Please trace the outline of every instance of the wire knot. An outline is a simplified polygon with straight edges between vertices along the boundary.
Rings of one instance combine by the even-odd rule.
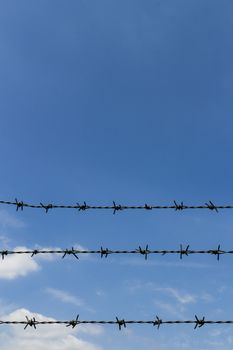
[[[113,201],[113,209],[114,209],[113,213],[115,216],[116,211],[123,210],[122,206],[120,205],[116,205],[115,201]]]
[[[78,210],[81,211],[82,210],[83,211],[87,209],[88,209],[88,207],[85,201],[84,200],[84,204],[81,204],[77,203]]]
[[[161,324],[163,323],[162,319],[161,319],[157,316],[156,315],[156,320],[153,322],[153,326],[157,326],[157,329],[159,329]]]
[[[37,322],[34,316],[32,319],[29,319],[26,315],[27,322],[24,328],[24,331],[28,326],[33,327],[34,327],[35,330],[36,328],[37,323],[38,325],[38,320]]]
[[[225,252],[220,249],[220,245],[218,245],[218,249],[216,250],[210,250],[210,253],[214,255],[217,255],[217,259],[219,262],[220,254],[224,254]]]
[[[107,257],[111,252],[107,249],[109,248],[104,249],[103,250],[102,245],[100,250],[101,258],[105,257],[106,259]]]
[[[41,207],[45,209],[46,213],[48,213],[48,210],[53,208],[53,205],[51,204],[45,205],[41,203],[40,202]]]
[[[1,252],[2,260],[4,260],[4,257],[8,255],[8,251],[6,250],[2,251]]]
[[[198,319],[198,318],[195,314],[196,322],[195,320],[195,325],[194,329],[196,329],[198,327],[199,328],[203,326],[204,324],[205,326],[205,317],[201,318],[203,319]]]
[[[137,252],[145,256],[145,260],[147,260],[148,254],[150,254],[150,249],[149,251],[148,246],[147,244],[145,249],[140,248],[142,247],[140,246],[139,245],[139,249],[136,250]]]
[[[217,208],[213,203],[212,201],[209,201],[209,203],[205,203],[206,207],[211,210],[215,210],[218,214],[218,209]]]
[[[77,319],[79,319],[79,315],[78,314],[75,320],[68,321],[70,322],[69,323],[66,327],[72,326],[70,327],[74,328],[81,322]]]
[[[189,245],[187,245],[186,249],[183,249],[182,244],[180,246],[180,259],[182,259],[183,255],[184,255],[188,256],[189,252]]]
[[[120,331],[123,325],[124,328],[126,328],[126,323],[124,319],[119,320],[117,316],[116,319],[116,324],[118,324],[119,328]]]
[[[177,204],[175,200],[174,201],[175,207],[175,211],[180,210],[186,209],[185,208],[185,207],[182,201],[181,204]]]
[[[24,205],[23,201],[18,201],[16,197],[15,200],[16,210],[17,212],[20,208],[21,210],[22,211],[23,211]]]
[[[35,251],[34,249],[31,255],[31,257],[35,256],[35,255],[39,254],[39,250],[35,249]]]
[[[61,257],[63,258],[67,255],[73,255],[76,259],[80,259],[79,258],[76,254],[76,250],[72,247],[72,249],[67,249],[64,251],[64,255]]]

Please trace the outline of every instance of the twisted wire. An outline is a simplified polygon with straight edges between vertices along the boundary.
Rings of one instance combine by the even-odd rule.
[[[194,329],[199,328],[207,324],[233,324],[233,320],[206,320],[205,317],[199,318],[195,315],[195,319],[191,320],[163,320],[157,316],[156,316],[154,320],[131,320],[119,319],[117,316],[115,320],[80,320],[78,314],[75,319],[71,320],[51,320],[39,321],[34,317],[30,318],[27,316],[25,316],[26,320],[18,321],[14,321],[0,320],[0,325],[24,325],[24,330],[28,328],[28,327],[32,327],[36,330],[38,325],[65,325],[66,327],[70,327],[74,328],[78,325],[83,324],[89,324],[112,325],[117,325],[119,330],[126,328],[128,324],[140,324],[138,325],[146,324],[155,326],[159,329],[161,325],[173,325],[190,324],[194,324]]]
[[[182,202],[178,204],[175,200],[172,205],[150,205],[146,203],[143,205],[130,205],[132,206],[117,204],[114,200],[112,205],[88,205],[84,200],[83,204],[76,203],[75,205],[66,205],[62,204],[60,205],[51,203],[47,204],[39,203],[41,204],[33,204],[27,203],[23,201],[18,201],[16,197],[15,201],[10,201],[0,200],[0,204],[7,205],[11,205],[15,206],[17,211],[19,210],[23,211],[24,208],[28,208],[41,209],[45,210],[47,214],[50,209],[75,209],[79,211],[93,210],[98,209],[108,209],[112,210],[114,215],[118,211],[133,209],[142,209],[146,210],[161,209],[172,209],[176,211],[181,211],[187,209],[206,209],[218,212],[219,209],[233,209],[233,205],[216,205],[211,201],[208,202],[202,205],[186,205]]]
[[[145,248],[142,248],[140,245],[138,249],[130,250],[109,250],[111,249],[101,247],[99,250],[90,250],[74,249],[73,247],[70,249],[54,249],[48,250],[44,249],[24,250],[0,250],[0,255],[4,261],[4,259],[7,256],[15,254],[27,254],[33,257],[40,254],[61,254],[63,259],[68,255],[74,256],[77,259],[79,259],[78,254],[98,254],[101,258],[105,257],[106,259],[109,255],[116,254],[136,254],[143,255],[146,261],[150,254],[164,255],[171,254],[178,254],[181,260],[184,256],[188,256],[194,254],[204,254],[215,255],[219,261],[220,255],[227,254],[233,254],[233,250],[222,250],[219,244],[216,249],[202,250],[193,250],[189,249],[189,245],[184,248],[181,243],[180,249],[176,250],[150,250],[147,244]]]

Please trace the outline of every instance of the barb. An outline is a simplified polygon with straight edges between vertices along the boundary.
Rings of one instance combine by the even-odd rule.
[[[69,322],[70,323],[65,326],[67,327],[72,326],[70,327],[75,328],[77,325],[78,324],[81,322],[77,319],[79,319],[79,315],[78,314],[75,320],[72,320]]]
[[[145,208],[147,210],[152,210],[152,206],[149,205],[145,203],[144,209]]]
[[[24,331],[28,326],[33,327],[34,327],[35,330],[36,328],[37,323],[38,325],[38,320],[37,322],[34,316],[32,319],[27,318],[29,317],[27,315],[26,317],[26,324],[24,328]]]
[[[148,253],[149,255],[151,253],[149,249],[148,250],[148,246],[147,244],[145,249],[140,248],[142,247],[140,245],[138,250],[137,248],[137,252],[145,256],[145,260],[147,260]]]
[[[114,209],[113,213],[115,216],[116,211],[123,210],[123,207],[120,205],[116,205],[115,201],[113,201],[113,209]]]
[[[116,318],[116,322],[118,325],[120,331],[123,325],[124,328],[126,328],[126,323],[124,319],[119,320],[117,316]]]
[[[31,257],[35,256],[35,255],[39,254],[39,250],[37,249],[36,249],[32,251]]]
[[[76,208],[78,208],[79,211],[86,211],[84,210],[89,209],[89,207],[84,200],[84,204],[80,205],[78,202]],[[75,208],[74,206],[73,208]]]
[[[214,211],[218,212],[218,210],[216,206],[214,205],[212,201],[209,201],[209,203],[205,203],[208,208],[208,209],[212,210],[216,210]]]
[[[157,324],[157,329],[159,329],[161,324],[163,323],[162,319],[161,319],[157,316],[156,315],[156,320],[154,321],[153,326],[156,326]]]
[[[6,250],[2,250],[4,251],[1,251],[2,260],[4,260],[4,257],[8,255],[8,251]]]
[[[41,207],[45,209],[46,213],[48,213],[48,210],[53,208],[53,205],[52,204],[44,205],[41,203],[40,202]]]
[[[203,319],[198,319],[198,318],[195,314],[196,323],[194,328],[195,330],[198,326],[199,328],[202,327],[204,324],[205,326],[206,321],[205,323],[205,317],[201,318]]]
[[[116,204],[114,200],[112,205],[87,205],[85,201],[81,204],[77,203],[73,205],[66,205],[64,204],[60,205],[51,203],[46,205],[42,203],[37,204],[33,204],[27,203],[23,201],[18,201],[16,197],[15,201],[0,200],[0,204],[5,205],[11,205],[16,207],[16,211],[21,210],[22,212],[24,208],[44,209],[47,214],[50,209],[75,209],[79,211],[93,210],[102,209],[108,209],[113,210],[113,215],[118,211],[133,209],[141,209],[145,210],[160,209],[172,209],[176,211],[180,211],[188,209],[207,209],[211,211],[215,211],[217,212],[221,209],[233,209],[233,205],[216,205],[210,200],[204,204],[198,205],[184,205],[183,201],[179,204],[174,200],[174,205],[153,205],[149,204],[139,205],[126,205]]]
[[[164,256],[168,254],[179,255],[180,259],[182,259],[184,255],[188,257],[189,256],[194,254],[198,254],[215,255],[219,262],[220,255],[227,254],[233,254],[233,250],[224,250],[220,249],[220,244],[217,249],[203,250],[193,250],[189,249],[189,245],[184,249],[181,243],[180,249],[174,250],[155,250],[149,249],[148,245],[143,249],[140,245],[138,249],[128,250],[111,250],[107,248],[104,249],[102,246],[99,250],[86,250],[74,249],[74,246],[70,249],[61,249],[47,250],[43,249],[15,250],[0,250],[0,256],[2,256],[2,261],[7,256],[15,254],[27,254],[31,256],[29,257],[34,257],[40,254],[58,254],[56,255],[62,254],[62,260],[68,255],[72,255],[79,260],[79,256],[77,255],[84,254],[93,254],[100,255],[101,258],[105,257],[106,259],[109,255],[116,254],[116,255],[125,254],[133,255],[134,254],[139,255],[143,255],[146,261],[149,254],[160,255]]]
[[[217,259],[219,262],[220,254],[224,254],[225,252],[222,250],[220,250],[220,245],[218,245],[218,249],[217,250],[213,250],[209,252],[212,253],[210,254],[217,255]]]
[[[180,246],[180,258],[181,260],[183,255],[184,255],[188,256],[189,252],[188,247],[189,249],[189,244],[184,251],[183,247],[182,249],[182,243]]]
[[[79,259],[77,255],[76,256],[77,252],[72,246],[72,249],[67,249],[65,250],[63,255],[62,258],[62,259],[67,255],[72,255],[77,259]],[[38,252],[37,253],[38,255]]]
[[[177,204],[176,201],[174,201],[175,207],[176,212],[178,210],[182,210],[188,208],[182,204],[184,203],[182,201],[181,204]]]
[[[14,203],[16,206],[16,211],[18,211],[21,207],[21,211],[23,211],[24,204],[23,201],[18,202],[17,198],[15,198],[15,203]]]
[[[128,324],[148,325],[157,326],[157,329],[159,329],[161,325],[172,325],[193,324],[195,329],[203,327],[205,325],[215,324],[220,325],[229,324],[233,324],[233,320],[206,320],[206,317],[198,318],[195,314],[195,319],[191,320],[163,320],[157,316],[154,320],[130,320],[120,319],[117,317],[113,320],[79,320],[79,315],[77,315],[76,319],[70,320],[64,320],[38,321],[35,317],[31,318],[26,317],[26,320],[18,321],[14,321],[0,320],[0,325],[24,325],[24,331],[29,327],[33,327],[36,331],[38,325],[65,325],[66,327],[70,327],[74,328],[80,324],[89,324],[112,325],[117,325],[119,329],[126,328]]]
[[[100,255],[101,253],[101,258],[103,258],[103,255],[106,259],[108,255],[112,253],[112,252],[107,249],[109,248],[103,249],[101,245]]]

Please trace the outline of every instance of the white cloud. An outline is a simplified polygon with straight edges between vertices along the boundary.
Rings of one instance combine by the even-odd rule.
[[[28,275],[30,273],[38,271],[41,267],[39,262],[44,260],[49,261],[54,261],[61,258],[61,254],[38,254],[33,257],[29,254],[10,254],[3,257],[5,258],[0,260],[0,279],[6,279],[10,280]],[[36,249],[45,250],[62,250],[62,248],[56,247],[45,247],[35,246],[35,248],[29,248],[22,246],[18,246],[13,249],[9,250],[17,251],[32,250]],[[75,245],[73,249],[86,250],[86,249],[79,245]],[[86,258],[90,254],[85,254]],[[77,304],[77,300],[72,302]],[[65,298],[63,295],[63,302]],[[10,249],[6,247],[5,249]],[[1,236],[0,239],[1,241]],[[68,298],[67,301],[68,303]],[[71,298],[70,301],[71,303]]]
[[[3,330],[0,334],[1,350],[6,350],[16,348],[19,350],[60,350],[101,350],[102,348],[88,341],[82,339],[77,335],[81,331],[83,327],[79,326],[73,329],[64,325],[39,325],[36,330],[32,327],[28,327],[25,331],[21,325],[9,325],[3,328]],[[35,317],[37,321],[43,321],[48,320],[53,321],[54,319],[46,317],[40,314],[32,313],[28,310],[24,309],[18,309],[8,315],[1,316],[2,319],[11,321],[16,320],[20,321],[25,320],[26,314],[29,318]],[[86,325],[86,333],[93,334],[100,334],[97,332],[89,331]]]
[[[4,257],[4,259],[0,261],[0,279],[6,279],[10,280],[20,276],[25,276],[30,273],[39,270],[40,267],[39,267],[38,263],[27,254],[12,254],[14,255],[9,255]],[[17,247],[13,250],[27,250],[27,248],[25,247]]]
[[[0,260],[0,279],[6,279],[10,280],[14,279],[18,277],[24,277],[30,273],[38,271],[41,267],[38,261],[44,260],[51,261],[60,258],[54,254],[38,254],[33,257],[29,254],[9,254]],[[11,250],[18,251],[33,250],[24,246],[18,246]],[[52,248],[40,248],[45,250],[49,250]],[[55,248],[58,249],[60,248]]]

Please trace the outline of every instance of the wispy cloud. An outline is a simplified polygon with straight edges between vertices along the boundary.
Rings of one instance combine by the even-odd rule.
[[[17,218],[16,217],[5,210],[0,210],[0,227],[1,229],[12,228],[21,228],[25,226],[25,223],[21,220]]]
[[[106,296],[107,293],[103,290],[102,289],[98,289],[96,292],[96,295],[100,297],[102,297]]]
[[[195,303],[197,300],[196,296],[192,294],[188,293],[183,293],[177,289],[169,287],[165,287],[163,288],[159,287],[155,287],[152,289],[156,292],[159,292],[166,293],[175,298],[177,302],[181,303],[182,304],[186,304]]]
[[[178,303],[185,305],[192,304],[196,303],[201,300],[205,302],[212,302],[215,300],[214,296],[209,293],[203,292],[197,293],[199,294],[185,292],[176,288],[170,287],[155,287],[152,289],[156,292],[160,292],[165,293],[169,295],[175,299]]]
[[[74,296],[69,293],[59,289],[50,288],[46,288],[46,290],[45,291],[53,297],[60,301],[64,303],[67,303],[72,304],[76,306],[84,306],[85,304],[83,300],[79,298]]]
[[[10,241],[9,237],[6,237],[8,236],[2,234],[1,236],[0,234],[0,239],[1,245],[3,248],[7,248],[9,245]]]
[[[181,317],[181,315],[184,311],[184,309],[180,307],[181,306],[173,303],[165,302],[161,300],[154,300],[153,303],[156,307],[157,308],[158,308],[164,312],[165,312],[165,314],[174,316],[175,317]]]
[[[11,214],[7,211],[3,209],[1,209],[0,212],[0,237],[1,247],[6,250],[11,240],[9,236],[9,233],[13,228],[14,230],[19,229],[25,227],[25,223],[20,219],[19,219],[14,215]]]
[[[88,306],[86,302],[82,299],[69,293],[69,292],[62,290],[48,287],[48,288],[45,289],[45,292],[52,296],[54,298],[60,301],[61,302],[70,304],[76,306],[81,307],[86,310],[93,313],[95,311],[90,307]]]
[[[144,291],[146,290],[151,292],[150,296],[155,306],[172,315],[180,316],[181,314],[185,316],[184,314],[188,308],[192,304],[196,304],[201,301],[209,303],[214,301],[215,297],[209,293],[202,291],[197,294],[188,292],[179,288],[176,288],[172,286],[159,286],[153,282],[135,281],[130,283],[128,287],[129,292],[134,293],[141,290]]]

